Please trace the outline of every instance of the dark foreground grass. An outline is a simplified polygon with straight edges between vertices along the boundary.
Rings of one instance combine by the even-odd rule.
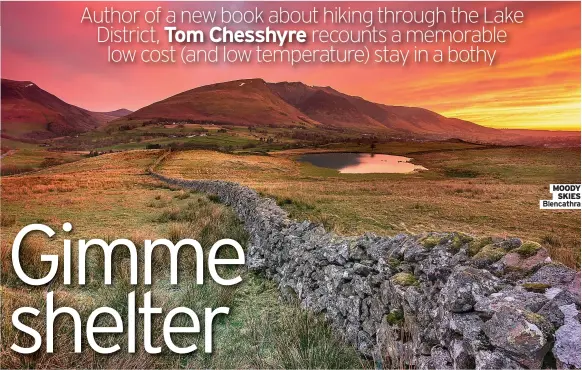
[[[143,166],[156,157],[148,153],[118,154],[106,161],[102,157],[76,163],[77,170],[64,166],[33,176],[8,179],[2,183],[3,214],[7,226],[3,227],[1,305],[2,310],[0,368],[329,368],[351,368],[372,367],[369,363],[335,336],[322,318],[302,310],[296,302],[280,302],[276,284],[239,266],[220,271],[222,277],[241,275],[242,283],[226,288],[205,277],[205,285],[195,284],[195,256],[192,249],[184,249],[180,255],[180,284],[173,287],[169,281],[169,253],[158,247],[153,256],[153,286],[129,285],[129,255],[122,247],[114,253],[113,286],[103,285],[103,256],[98,248],[90,249],[87,259],[87,285],[64,286],[61,272],[48,287],[31,288],[21,283],[12,271],[10,249],[15,234],[25,224],[37,221],[46,223],[57,231],[63,221],[74,220],[75,229],[68,237],[72,239],[99,237],[109,241],[122,237],[130,238],[139,248],[145,239],[167,238],[175,241],[185,238],[193,238],[199,241],[206,253],[214,242],[223,238],[233,238],[245,246],[248,237],[243,227],[230,209],[200,194],[171,188],[143,176]],[[113,355],[96,355],[83,337],[83,352],[78,354],[73,353],[74,343],[72,319],[67,316],[57,319],[55,326],[55,354],[45,354],[45,338],[44,307],[47,291],[54,291],[56,307],[69,306],[79,311],[84,323],[92,311],[101,306],[113,307],[124,319],[127,314],[127,294],[136,292],[136,307],[141,307],[144,292],[152,291],[153,306],[162,308],[165,315],[155,315],[152,326],[153,344],[166,348],[161,335],[164,316],[174,307],[184,306],[196,311],[203,326],[204,308],[231,307],[230,315],[216,318],[213,328],[213,354],[204,354],[204,335],[172,335],[176,345],[196,344],[199,350],[189,355],[177,355],[165,350],[159,355],[147,354],[143,348],[143,325],[141,315],[137,315],[136,354],[127,354],[127,334],[100,335],[98,341],[103,347],[119,343],[121,350]],[[12,312],[23,305],[41,309],[41,316],[26,321],[43,337],[43,346],[36,354],[20,355],[9,349],[13,342],[26,347],[32,343],[30,337],[15,330],[11,323]],[[37,277],[46,273],[46,263],[40,262],[40,253],[60,253],[63,238],[57,235],[57,240],[49,242],[44,238],[34,236],[27,238],[21,253],[26,272]],[[191,324],[179,315],[174,321],[174,326]],[[22,195],[23,184],[34,190],[28,197]],[[78,173],[83,169],[92,174],[91,180]],[[112,324],[103,318],[99,325]],[[143,257],[140,252],[140,269],[143,264]]]

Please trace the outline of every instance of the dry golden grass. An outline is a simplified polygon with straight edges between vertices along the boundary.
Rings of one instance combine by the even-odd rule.
[[[180,285],[169,285],[169,251],[155,248],[152,264],[154,283],[151,287],[129,285],[129,259],[124,254],[114,253],[113,286],[103,286],[103,255],[96,249],[89,250],[87,261],[87,285],[63,285],[62,268],[48,287],[28,287],[17,279],[11,265],[11,244],[18,231],[27,224],[40,222],[52,227],[58,234],[50,241],[38,235],[26,238],[21,256],[25,272],[41,277],[47,265],[39,259],[41,253],[62,254],[63,233],[60,228],[63,222],[73,222],[74,230],[65,236],[73,239],[101,238],[109,242],[117,238],[129,238],[139,247],[145,239],[171,238],[175,240],[186,237],[197,239],[205,250],[217,240],[228,237],[246,244],[246,233],[232,211],[200,194],[171,188],[147,175],[145,171],[161,153],[154,151],[136,151],[100,156],[22,176],[2,178],[2,213],[3,219],[0,255],[2,261],[0,293],[1,311],[0,368],[212,368],[272,368],[295,367],[370,367],[354,350],[338,341],[322,321],[294,306],[286,306],[279,302],[276,285],[242,269],[226,273],[241,274],[244,282],[233,287],[222,287],[210,282],[200,286],[195,283],[194,254],[191,248],[180,253]],[[127,294],[135,289],[137,297],[151,289],[155,305],[166,311],[179,306],[188,306],[200,314],[204,307],[230,306],[232,310],[228,317],[214,327],[214,354],[208,355],[200,351],[188,356],[172,355],[166,351],[161,355],[150,355],[143,351],[143,322],[137,321],[137,353],[128,355],[126,336],[113,336],[100,339],[121,345],[122,350],[114,355],[104,356],[96,355],[84,340],[82,353],[75,354],[71,319],[67,317],[56,320],[55,354],[46,354],[44,345],[36,354],[20,355],[10,350],[11,343],[30,346],[32,338],[12,328],[11,315],[18,307],[29,306],[41,309],[41,315],[33,320],[31,326],[45,337],[43,308],[47,291],[54,291],[57,307],[67,305],[79,311],[83,322],[96,307],[107,306],[120,311],[127,309]],[[162,331],[163,315],[156,315],[153,324],[154,345],[163,345]],[[194,341],[201,350],[204,346],[203,338],[177,338],[189,345]],[[76,277],[77,261],[73,258],[73,282]],[[287,358],[290,351],[299,354],[292,359]]]
[[[278,302],[276,286],[248,273],[238,290],[221,290],[207,284],[202,288],[187,284],[170,290],[165,277],[155,281],[156,301],[166,309],[178,305],[201,307],[219,304],[234,305],[232,317],[216,331],[218,347],[213,356],[197,355],[189,357],[151,356],[139,350],[135,355],[96,356],[90,351],[72,355],[72,336],[65,320],[57,328],[62,334],[57,341],[58,353],[17,356],[8,348],[14,340],[28,340],[15,332],[10,323],[11,311],[22,306],[42,307],[46,289],[29,289],[15,279],[10,260],[11,242],[21,227],[34,222],[44,223],[59,231],[53,241],[34,236],[25,240],[23,258],[26,271],[41,275],[45,267],[38,257],[41,252],[61,253],[63,235],[59,226],[68,221],[74,224],[72,239],[100,237],[109,240],[127,236],[137,244],[146,239],[195,237],[207,246],[220,236],[245,239],[242,230],[227,209],[203,196],[180,189],[170,189],[144,172],[162,154],[157,151],[134,151],[93,157],[26,175],[2,178],[2,234],[1,238],[2,282],[0,289],[2,309],[2,340],[0,368],[36,367],[41,368],[85,367],[89,368],[218,367],[363,367],[371,365],[361,361],[352,350],[336,342],[328,328],[316,319],[294,307],[283,306]],[[580,152],[564,150],[555,151],[519,148],[440,152],[433,143],[428,153],[421,147],[409,147],[415,162],[429,168],[427,172],[409,175],[341,175],[334,171],[295,162],[292,154],[283,152],[273,156],[238,156],[206,151],[181,152],[170,155],[158,168],[165,174],[185,178],[226,180],[240,182],[273,197],[295,217],[313,219],[340,233],[357,234],[368,231],[391,235],[401,232],[444,231],[462,231],[477,235],[517,236],[539,242],[548,247],[553,258],[574,267],[579,267],[580,211],[539,211],[539,199],[549,198],[548,184],[552,182],[580,182]],[[127,290],[127,260],[118,261],[114,266],[119,282],[112,288],[103,288],[99,256],[91,256],[89,283],[82,289],[52,284],[58,302],[76,308],[85,315],[98,306],[123,307]],[[167,255],[158,249],[153,257],[154,276],[164,276],[168,271]],[[468,170],[473,178],[456,178],[460,170]],[[406,147],[399,145],[394,152],[406,155]],[[42,324],[34,326],[43,334]],[[186,267],[193,256],[186,256]],[[310,343],[310,348],[302,347],[301,343]]]
[[[539,209],[539,199],[550,199],[549,183],[580,183],[580,153],[575,149],[506,148],[448,151],[437,152],[438,147],[431,143],[426,152],[422,150],[422,144],[409,144],[408,150],[415,163],[425,166],[429,171],[413,174],[340,174],[333,170],[320,168],[293,160],[294,156],[304,151],[279,152],[272,156],[235,155],[205,151],[175,152],[158,167],[166,175],[190,179],[218,179],[240,182],[276,199],[290,212],[292,217],[320,222],[328,228],[343,234],[358,234],[369,231],[385,235],[392,235],[402,232],[418,233],[428,231],[460,231],[480,236],[515,236],[539,242],[549,237],[559,240],[559,245],[547,245],[553,258],[575,268],[579,268],[580,252],[580,211],[543,211]],[[398,144],[393,152],[406,155],[406,147]],[[471,177],[463,178],[466,173],[461,170],[468,170]],[[391,153],[388,145],[383,151]]]
[[[20,143],[8,140],[5,144],[5,140],[3,137],[2,141],[3,147],[6,146],[12,148],[18,148],[11,151],[0,161],[0,173],[3,175],[9,175],[27,172],[49,167],[65,163],[73,162],[83,158],[86,152],[72,151],[50,151],[37,145]]]

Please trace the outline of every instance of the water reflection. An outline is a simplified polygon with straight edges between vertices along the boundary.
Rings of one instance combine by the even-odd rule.
[[[410,158],[398,156],[382,154],[356,153],[318,153],[316,154],[305,154],[300,157],[299,161],[311,163],[316,166],[335,169],[342,173],[409,173],[421,170],[427,170],[424,167],[410,163]]]

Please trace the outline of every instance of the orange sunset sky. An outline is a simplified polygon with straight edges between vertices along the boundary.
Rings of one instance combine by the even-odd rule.
[[[312,85],[331,86],[340,91],[380,103],[424,107],[450,117],[457,117],[490,127],[565,130],[580,130],[580,2],[475,2],[353,3],[348,2],[260,3],[238,2],[215,3],[189,2],[169,3],[147,2],[121,3],[56,3],[2,3],[2,46],[2,78],[29,80],[69,103],[94,111],[107,111],[123,108],[134,110],[177,93],[202,85],[235,79],[260,77],[268,81],[300,81]],[[499,8],[522,9],[525,14],[525,24],[504,26],[510,35],[509,43],[497,46],[496,62],[492,67],[482,64],[462,65],[423,64],[403,67],[396,65],[303,65],[292,67],[286,64],[262,66],[254,64],[181,65],[111,64],[107,62],[107,44],[97,44],[97,26],[80,22],[85,5],[97,10],[109,5],[117,9],[154,9],[158,6],[172,10],[227,7],[231,9],[244,9],[258,6],[266,10],[275,9],[281,6],[291,9],[311,8],[315,6],[376,9],[379,5],[397,9],[426,9],[438,7],[444,10],[461,5],[466,9]]]

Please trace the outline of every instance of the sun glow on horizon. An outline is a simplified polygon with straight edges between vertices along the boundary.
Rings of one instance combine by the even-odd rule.
[[[502,64],[493,69],[480,68],[461,73],[451,72],[437,75],[412,84],[408,93],[417,96],[418,103],[445,116],[467,120],[481,125],[494,128],[581,131],[580,48]]]
[[[580,131],[581,106],[580,101],[580,88],[556,85],[540,88],[535,88],[508,90],[492,93],[487,93],[474,96],[470,99],[471,104],[463,108],[448,110],[441,113],[446,116],[463,119],[477,123],[481,125],[496,128]]]
[[[509,30],[511,43],[496,45],[498,56],[493,66],[482,65],[420,64],[399,68],[390,66],[353,64],[347,65],[302,65],[296,68],[280,65],[237,64],[227,68],[223,65],[158,65],[154,67],[141,64],[112,66],[105,60],[102,47],[94,42],[95,32],[91,27],[79,27],[78,20],[85,3],[73,2],[28,3],[22,2],[2,3],[2,72],[4,78],[33,82],[68,103],[93,111],[112,111],[123,107],[135,110],[184,91],[208,84],[247,78],[262,78],[267,81],[300,81],[308,85],[331,86],[338,91],[378,103],[425,108],[446,116],[467,120],[483,126],[499,128],[579,131],[581,127],[580,48],[580,2],[520,2],[518,6],[526,11],[527,22]],[[395,7],[429,8],[433,5],[428,2],[402,3],[394,2]],[[44,22],[48,16],[72,22]],[[189,4],[177,2],[170,5],[177,10]],[[144,8],[146,3],[134,2],[131,7]],[[347,3],[354,9],[366,3]],[[268,8],[276,3],[264,2],[259,5]],[[215,6],[200,1],[200,6]],[[298,7],[313,5],[302,2]],[[466,2],[468,8],[477,2]],[[249,2],[240,6],[253,6]]]

